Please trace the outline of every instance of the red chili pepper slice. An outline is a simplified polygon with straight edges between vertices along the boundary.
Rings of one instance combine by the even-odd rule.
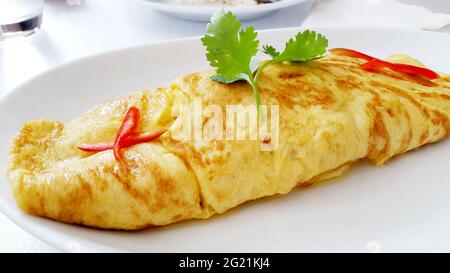
[[[111,149],[113,149],[114,145],[115,144],[111,143],[101,142],[103,143],[89,144],[81,144],[77,146],[77,148],[83,151],[90,152],[99,152]]]
[[[155,139],[159,137],[167,131],[167,129],[157,129],[151,131],[132,135],[127,139],[124,142],[124,147],[127,147],[135,145],[140,143],[147,142],[148,142]]]
[[[115,157],[121,167],[126,171],[126,167],[122,157],[121,149],[144,142],[147,142],[155,139],[159,137],[167,131],[167,129],[156,129],[148,132],[140,133],[136,133],[134,132],[137,126],[139,118],[140,112],[136,107],[131,107],[128,111],[120,127],[115,139],[114,143],[108,143],[104,142],[93,144],[81,144],[77,146],[80,150],[88,152],[99,152],[107,150],[112,149]]]
[[[167,129],[158,129],[143,133],[133,134],[123,142],[122,148],[126,148],[140,143],[147,142],[151,141],[159,137],[167,131]],[[103,143],[87,144],[81,144],[76,147],[82,150],[88,152],[99,152],[112,149],[114,148],[114,143],[101,142]]]
[[[429,79],[432,80],[436,79],[440,77],[437,73],[429,69],[422,67],[421,67],[405,64],[394,63],[391,69],[396,71],[414,75],[419,75]]]
[[[124,141],[134,130],[137,126],[138,121],[139,117],[139,110],[135,107],[131,107],[128,111],[125,117],[117,134],[116,138],[114,142],[113,149],[114,156],[120,165],[124,167],[125,165],[123,161],[121,150]]]
[[[357,51],[349,49],[341,48],[337,48],[329,50],[331,54],[359,58],[368,61],[360,66],[365,70],[370,71],[381,71],[381,69],[386,68],[402,73],[406,73],[406,74],[422,76],[428,79],[433,80],[439,78],[439,74],[429,69],[421,67],[405,64],[393,63],[386,61],[381,60]]]
[[[377,59],[375,59],[370,61],[369,61],[361,65],[362,68],[367,71],[377,72],[384,68],[393,68],[393,66],[391,63]]]
[[[122,148],[126,148],[140,143],[147,142],[151,141],[159,137],[167,131],[167,129],[158,129],[143,133],[133,134],[123,142]],[[80,150],[88,152],[99,152],[112,149],[114,148],[114,143],[101,142],[103,143],[87,144],[81,144],[77,146]]]
[[[431,80],[439,78],[439,75],[435,72],[431,70],[421,67],[410,65],[404,64],[392,63],[385,61],[375,59],[361,65],[364,70],[371,71],[379,71],[386,67],[392,70],[402,73],[413,75],[418,75],[422,76]]]
[[[334,55],[346,56],[351,57],[363,59],[369,61],[370,61],[377,58],[371,56],[354,50],[343,48],[332,48],[334,49],[330,49],[329,52]]]

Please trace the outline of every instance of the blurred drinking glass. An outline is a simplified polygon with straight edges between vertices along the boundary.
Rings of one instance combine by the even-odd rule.
[[[44,0],[0,0],[0,42],[12,39],[29,36],[35,33],[41,26],[44,2]]]

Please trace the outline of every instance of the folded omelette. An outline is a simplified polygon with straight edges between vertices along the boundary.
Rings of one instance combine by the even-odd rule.
[[[366,159],[378,165],[397,155],[426,144],[441,140],[450,135],[450,77],[444,74],[438,79],[431,81],[388,70],[378,73],[365,72],[360,66],[363,60],[344,56],[329,56],[303,64],[286,63],[270,65],[264,71],[258,83],[263,105],[279,105],[279,146],[274,151],[260,151],[261,141],[243,140],[239,141],[221,140],[202,141],[177,139],[168,133],[153,141],[132,146],[123,151],[129,169],[126,173],[121,171],[111,150],[95,153],[88,153],[77,149],[77,144],[86,143],[113,142],[124,116],[129,108],[134,106],[140,109],[139,132],[164,127],[170,130],[180,116],[174,115],[180,106],[200,97],[205,105],[213,104],[223,107],[230,104],[254,105],[254,98],[249,85],[243,82],[224,84],[211,80],[212,71],[191,74],[174,81],[169,87],[136,93],[97,106],[67,124],[45,119],[35,120],[24,124],[12,142],[9,175],[17,205],[26,212],[64,222],[101,228],[133,230],[163,225],[194,218],[206,218],[226,211],[247,201],[276,194],[286,194],[296,187],[309,185],[341,175],[353,162]],[[393,61],[421,65],[415,60],[405,56],[393,56]]]

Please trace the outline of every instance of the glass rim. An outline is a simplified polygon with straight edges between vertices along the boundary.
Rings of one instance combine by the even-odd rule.
[[[26,14],[22,15],[16,15],[14,16],[8,15],[3,18],[0,15],[0,25],[5,25],[16,24],[21,22],[26,21],[32,18],[34,18],[40,15],[44,12],[44,5],[45,1],[41,1],[41,2],[35,4],[31,12],[26,11],[28,12]]]

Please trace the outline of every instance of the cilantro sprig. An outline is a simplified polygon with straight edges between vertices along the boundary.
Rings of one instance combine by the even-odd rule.
[[[283,52],[278,52],[273,46],[267,45],[263,46],[263,52],[272,57],[272,62],[281,62],[286,61],[303,62],[318,58],[323,56],[326,52],[328,45],[328,40],[321,34],[319,34],[314,31],[306,30],[307,31],[300,32],[293,38],[286,42]]]
[[[253,57],[257,54],[260,42],[256,39],[257,35],[253,27],[249,27],[241,31],[241,24],[231,12],[225,13],[222,11],[213,15],[210,22],[207,27],[207,34],[201,40],[203,44],[207,47],[206,57],[212,67],[216,67],[216,74],[211,79],[225,83],[231,83],[240,80],[246,80],[252,87],[258,109],[260,108],[261,103],[259,94],[253,73],[257,66],[253,65]]]
[[[201,40],[207,51],[206,57],[212,67],[216,68],[216,73],[211,79],[228,84],[240,80],[244,80],[251,85],[259,114],[261,103],[260,96],[258,91],[257,82],[261,73],[266,66],[270,64],[289,61],[290,62],[305,62],[323,57],[327,50],[328,45],[328,41],[324,36],[313,31],[307,30],[303,32],[299,32],[295,37],[286,42],[284,50],[280,52],[270,45],[263,45],[263,52],[272,58],[261,65],[254,59],[259,49],[259,42],[255,29],[251,26],[241,30],[241,22],[230,12],[221,11],[214,14],[210,22],[207,27],[207,33],[203,36]]]
[[[263,45],[263,52],[273,58],[265,63],[257,70],[256,79],[258,79],[261,72],[266,66],[274,63],[278,63],[287,61],[292,62],[306,62],[323,57],[326,52],[327,52],[328,42],[327,38],[321,34],[314,31],[307,30],[297,33],[295,37],[290,39],[285,45],[283,52],[278,52],[273,46],[269,45]]]

